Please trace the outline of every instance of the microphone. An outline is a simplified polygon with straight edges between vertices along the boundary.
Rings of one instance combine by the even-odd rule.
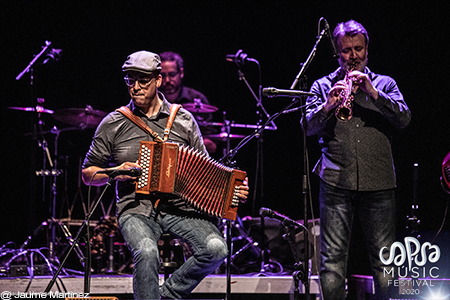
[[[262,93],[265,97],[266,96],[270,98],[277,97],[283,97],[302,96],[314,96],[314,94],[310,92],[307,92],[298,90],[294,90],[278,89],[273,87],[269,87],[267,88],[263,88]]]
[[[262,207],[259,212],[260,216],[265,217],[276,219],[280,221],[285,224],[294,226],[298,226],[303,228],[307,231],[306,227],[299,223],[293,220],[288,217],[270,209]]]
[[[253,60],[253,59],[247,57],[249,56],[245,53],[244,53],[242,49],[239,49],[236,54],[227,54],[226,56],[226,60],[231,62],[235,62],[238,66],[242,66],[243,65],[247,62]]]
[[[42,62],[42,65],[46,64],[51,61],[55,61],[55,62],[59,61],[59,60],[62,55],[62,49],[49,48],[51,49],[50,50],[46,55],[46,59]]]
[[[110,177],[115,178],[116,176],[125,175],[132,177],[137,177],[141,176],[142,173],[142,169],[138,168],[132,168],[128,169],[104,169],[97,172],[97,174],[105,174],[109,176]]]
[[[337,49],[338,49],[333,38],[333,37],[329,24],[325,18],[324,20],[325,24],[326,34],[327,35],[331,45],[333,53],[333,57],[336,58],[340,57],[339,56],[339,53]]]

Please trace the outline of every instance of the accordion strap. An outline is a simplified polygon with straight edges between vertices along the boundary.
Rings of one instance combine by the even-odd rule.
[[[133,113],[127,106],[123,106],[116,110],[121,113],[130,120],[147,133],[153,137],[156,142],[163,142],[167,140],[176,114],[181,105],[177,104],[172,104],[170,108],[170,114],[166,124],[166,127],[164,131],[164,140],[154,131],[150,128],[148,126],[142,119],[135,115]]]
[[[166,124],[166,127],[164,131],[164,140],[165,142],[168,138],[171,128],[173,124],[174,119],[176,115],[176,114],[181,106],[180,104],[172,104],[170,108],[170,114]]]

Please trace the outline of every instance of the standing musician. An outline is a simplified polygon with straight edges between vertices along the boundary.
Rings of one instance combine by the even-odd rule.
[[[363,229],[371,263],[377,299],[387,299],[388,289],[394,288],[392,283],[388,285],[389,275],[383,276],[383,266],[379,256],[380,249],[391,246],[395,241],[396,207],[394,190],[396,186],[396,179],[391,148],[391,136],[394,131],[406,127],[410,122],[411,114],[395,81],[391,77],[374,73],[367,67],[369,38],[366,29],[358,22],[352,20],[338,24],[333,33],[333,38],[338,47],[340,68],[313,83],[311,90],[315,95],[307,99],[306,127],[308,135],[318,135],[322,154],[313,171],[320,177],[320,189],[319,193],[321,229],[321,264],[320,275],[324,299],[345,299],[345,281],[347,269],[348,254],[353,218],[358,218]],[[348,107],[340,107],[346,101],[345,97],[350,97],[351,103]],[[354,87],[346,94],[350,86]]]
[[[227,246],[217,227],[210,221],[208,216],[201,214],[180,199],[159,199],[153,194],[136,194],[134,181],[138,178],[125,175],[116,176],[117,212],[119,227],[124,238],[133,255],[134,263],[133,281],[134,295],[136,299],[184,298],[189,295],[202,279],[214,271],[223,261],[227,254]],[[127,169],[140,167],[136,162],[139,156],[140,140],[151,141],[152,137],[119,112],[115,111],[108,114],[102,121],[98,127],[84,162],[82,173],[84,184],[103,185],[109,181],[107,174],[95,174],[111,161],[117,165],[113,169]],[[126,73],[125,80],[131,99],[127,106],[133,114],[142,120],[162,138],[172,106],[158,90],[162,82],[160,56],[144,50],[130,54],[121,69]],[[163,232],[168,232],[189,242],[194,254],[159,287],[159,253],[157,243]],[[206,153],[200,131],[192,114],[180,107],[175,118],[167,141],[189,146]],[[248,195],[248,186],[246,181],[239,188],[238,196],[243,203]]]

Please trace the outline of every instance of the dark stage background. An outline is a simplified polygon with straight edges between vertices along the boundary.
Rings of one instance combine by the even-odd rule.
[[[128,102],[121,66],[128,54],[143,49],[158,52],[169,50],[179,52],[185,59],[185,84],[202,91],[219,110],[214,115],[214,122],[222,122],[222,113],[226,112],[226,118],[240,124],[257,124],[256,102],[244,82],[239,80],[236,64],[225,60],[226,55],[241,49],[261,64],[261,86],[288,89],[315,44],[319,17],[325,17],[333,29],[337,23],[353,18],[365,26],[370,35],[369,66],[374,72],[391,75],[396,80],[413,114],[411,125],[395,136],[393,144],[398,178],[398,227],[404,230],[413,199],[413,164],[418,162],[417,198],[422,229],[437,230],[443,221],[449,196],[443,192],[439,180],[442,160],[450,150],[448,79],[449,56],[448,45],[448,6],[445,2],[393,1],[378,3],[304,1],[179,1],[103,1],[80,2],[8,1],[0,4],[1,40],[0,76],[1,82],[1,189],[0,244],[12,241],[20,245],[42,221],[48,219],[52,196],[48,178],[44,196],[42,178],[34,175],[35,170],[42,169],[42,150],[30,136],[33,123],[32,113],[7,109],[11,106],[31,107],[36,105],[36,97],[45,98],[44,107],[53,110],[91,106],[95,109],[109,112]],[[248,172],[252,189],[249,201],[239,209],[240,216],[256,215],[260,207],[269,207],[296,219],[303,219],[302,187],[303,145],[299,111],[276,118],[277,130],[263,132],[263,188],[255,190],[257,143],[253,139],[234,156],[239,166]],[[57,180],[57,217],[67,217],[67,207],[77,198],[79,161],[87,151],[94,129],[60,132],[58,147],[58,165],[65,172]],[[35,66],[34,95],[30,86],[30,77],[28,73],[17,82],[16,77],[40,51],[46,40],[51,41],[54,48],[64,49],[59,63]],[[308,89],[314,80],[334,70],[339,64],[332,58],[330,44],[325,38],[319,45],[316,56],[307,71]],[[288,98],[263,98],[263,105],[271,116],[291,102]],[[247,63],[242,70],[255,92],[259,84],[259,73],[255,63]],[[320,155],[316,137],[307,138],[311,170]],[[49,130],[54,126],[61,129],[71,126],[54,120],[51,115],[45,114],[43,129]],[[317,219],[317,178],[312,175],[311,180],[312,210]],[[81,203],[78,198],[72,218],[82,219]],[[54,155],[54,135],[46,134],[52,159]],[[231,133],[250,134],[251,129],[239,129]],[[86,201],[88,189],[81,185],[81,193]],[[113,195],[107,195],[105,206],[111,201]],[[443,229],[450,229],[448,220]],[[34,180],[35,192],[31,187]]]

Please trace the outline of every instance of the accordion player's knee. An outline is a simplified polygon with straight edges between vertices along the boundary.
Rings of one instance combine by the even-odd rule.
[[[134,255],[135,262],[137,262],[141,260],[158,260],[159,251],[156,242],[151,240],[151,239],[146,238],[148,239],[143,239],[140,243],[140,247],[136,249],[132,249],[133,257]]]
[[[227,246],[223,239],[215,236],[207,241],[207,246],[208,254],[210,254],[212,259],[217,261],[218,260],[222,260],[226,257],[228,253]]]

